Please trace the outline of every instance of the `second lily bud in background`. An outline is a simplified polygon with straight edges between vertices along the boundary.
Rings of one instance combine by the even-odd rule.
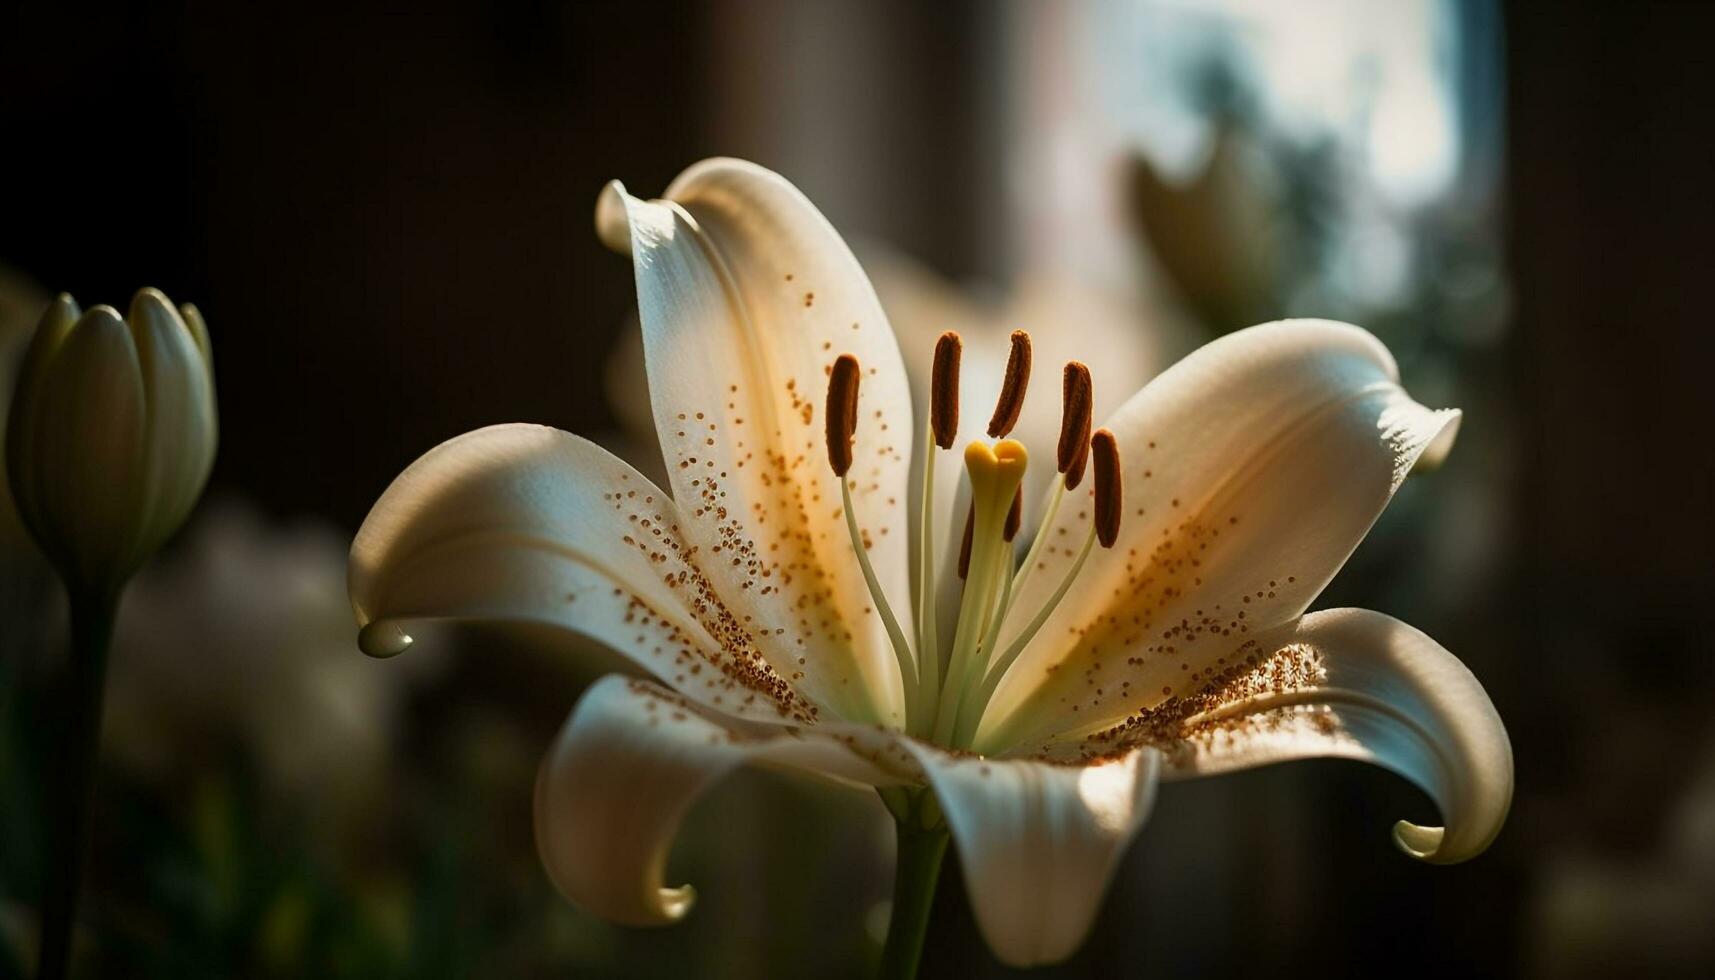
[[[127,318],[105,304],[82,313],[70,295],[60,294],[43,316],[20,370],[7,432],[7,470],[20,518],[71,588],[113,593],[183,522],[199,496],[211,470],[217,441],[217,417],[208,332],[198,311],[189,305],[176,309],[158,289],[143,289],[134,296]]]

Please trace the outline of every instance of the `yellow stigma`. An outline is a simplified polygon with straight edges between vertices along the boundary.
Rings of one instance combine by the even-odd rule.
[[[1012,439],[1004,439],[992,445],[979,440],[971,442],[965,450],[965,464],[973,482],[973,489],[985,485],[976,481],[1015,480],[1021,479],[1028,462],[1028,452],[1022,443]]]
[[[981,441],[972,441],[965,450],[965,461],[972,492],[971,499],[979,538],[989,531],[999,535],[1028,465],[1028,453],[1021,442],[1005,438],[992,445]]]

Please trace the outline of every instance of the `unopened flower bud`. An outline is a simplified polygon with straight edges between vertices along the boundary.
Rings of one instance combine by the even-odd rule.
[[[21,519],[71,588],[114,592],[182,524],[201,493],[212,467],[217,439],[216,407],[208,335],[200,315],[191,305],[176,310],[158,290],[143,289],[134,297],[127,318],[105,305],[81,312],[71,297],[61,294],[44,314],[21,367],[11,409],[6,442],[7,473]]]

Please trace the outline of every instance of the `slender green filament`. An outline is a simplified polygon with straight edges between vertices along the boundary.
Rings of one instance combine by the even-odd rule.
[[[932,716],[939,687],[939,634],[937,622],[936,570],[933,560],[935,551],[934,518],[936,453],[938,449],[932,424],[925,427],[925,452],[920,501],[920,534],[918,551],[915,605],[915,622],[917,626],[917,712],[907,729],[910,734],[921,736],[929,734],[921,728],[928,724]]]
[[[861,535],[852,501],[849,481],[842,476],[840,480],[845,518],[852,546],[858,558],[868,588],[877,610],[881,615],[897,660],[902,680],[907,731],[911,729],[917,697],[917,675],[909,643],[878,582]]]

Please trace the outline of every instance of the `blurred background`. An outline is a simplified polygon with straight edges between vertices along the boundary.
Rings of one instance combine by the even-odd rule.
[[[670,861],[669,878],[696,882],[702,901],[682,926],[650,932],[608,927],[561,902],[536,866],[529,810],[535,764],[582,687],[614,662],[548,637],[449,631],[386,663],[359,655],[342,582],[348,538],[394,474],[441,439],[493,422],[529,419],[592,435],[648,468],[629,267],[592,234],[595,193],[612,176],[648,196],[707,154],[747,156],[789,176],[855,244],[907,346],[944,329],[1091,336],[1112,375],[1140,382],[1201,342],[1246,324],[1296,314],[1352,319],[1384,338],[1421,401],[1465,408],[1459,449],[1439,472],[1411,481],[1320,604],[1376,607],[1417,624],[1464,658],[1490,692],[1515,741],[1518,788],[1510,822],[1487,855],[1454,869],[1420,866],[1392,850],[1390,821],[1431,816],[1425,797],[1382,771],[1331,761],[1166,787],[1080,954],[1042,977],[1209,974],[1711,975],[1715,960],[1715,655],[1706,626],[1713,590],[1706,294],[1715,214],[1715,7],[1701,4],[1524,5],[1475,0],[1271,4],[1265,0],[596,3],[426,1],[401,14],[288,5],[23,3],[0,8],[0,393],[49,294],[120,305],[145,284],[204,310],[214,338],[224,440],[199,516],[129,591],[113,662],[82,948],[86,976],[865,976],[873,966],[891,874],[891,827],[876,800],[766,774],[742,773],[699,802]],[[18,973],[35,939],[41,692],[63,651],[63,598],[0,495],[0,976]],[[924,976],[999,976],[950,867],[934,912]]]

